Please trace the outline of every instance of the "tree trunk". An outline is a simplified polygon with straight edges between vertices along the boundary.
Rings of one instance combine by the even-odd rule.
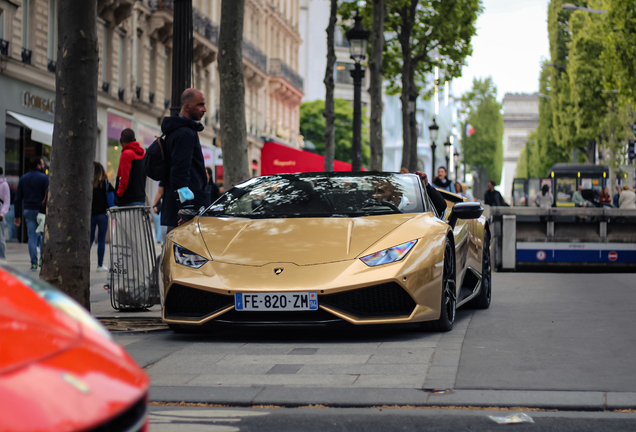
[[[411,34],[413,26],[413,20],[415,9],[417,6],[417,0],[411,0],[411,4],[403,6],[400,12],[402,22],[398,37],[403,58],[401,78],[402,84],[401,100],[402,106],[403,147],[402,154],[402,162],[401,166],[410,169],[411,163],[411,140],[412,138],[409,111],[410,106],[409,101],[409,96],[411,92],[411,82],[410,75],[412,68]]]
[[[246,131],[245,106],[245,88],[243,71],[242,52],[244,13],[244,1],[223,1],[221,5],[221,17],[219,41],[219,53],[218,62],[220,89],[220,133],[223,152],[224,185],[225,191],[250,177]]]
[[[90,311],[90,247],[89,242],[97,120],[98,51],[97,32],[97,0],[58,0],[58,50],[56,70],[56,104],[51,163],[50,187],[44,236],[43,265],[40,277],[68,294]]]
[[[384,0],[373,0],[373,27],[371,35],[371,41],[372,51],[369,60],[370,82],[370,86],[369,90],[371,102],[370,135],[370,148],[371,152],[370,165],[371,171],[382,171],[383,167],[383,129],[382,125],[383,109],[382,92],[383,94],[383,78],[382,71],[384,40],[384,22],[386,13]]]
[[[327,172],[334,170],[335,148],[335,123],[334,100],[334,67],[336,60],[335,47],[335,28],[337,20],[337,16],[338,0],[331,0],[329,25],[326,30],[327,34],[327,66],[326,66],[324,82],[326,90],[325,101],[325,107],[323,113],[325,120],[325,133],[324,170]]]
[[[416,113],[416,100],[414,100],[412,104],[413,109],[409,111],[410,142],[410,151],[409,164],[407,167],[411,173],[418,170],[418,141]],[[412,62],[409,76],[410,84],[410,94],[412,98],[416,99],[418,95],[417,88],[414,79],[414,70],[415,66]]]

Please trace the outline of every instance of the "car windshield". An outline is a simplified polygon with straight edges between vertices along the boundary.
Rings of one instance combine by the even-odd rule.
[[[380,173],[367,173],[312,173],[286,174],[257,177],[242,183],[231,189],[205,211],[204,216],[222,216],[256,218],[315,217],[348,217],[423,212],[424,208],[418,176],[406,174]]]

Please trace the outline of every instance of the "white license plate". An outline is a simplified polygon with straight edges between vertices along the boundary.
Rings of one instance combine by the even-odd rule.
[[[235,293],[235,309],[238,311],[289,311],[318,310],[318,300],[316,292],[292,292],[288,293]]]

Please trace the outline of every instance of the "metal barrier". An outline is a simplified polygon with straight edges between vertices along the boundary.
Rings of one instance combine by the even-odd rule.
[[[112,241],[110,249],[111,266],[109,270],[110,276],[110,283],[108,287],[112,308],[122,311],[146,309],[159,302],[158,276],[157,260],[152,229],[151,216],[151,207],[137,206],[135,207],[118,207],[108,209],[112,234]]]
[[[495,266],[498,270],[514,271],[519,267],[542,266],[579,266],[590,265],[611,268],[636,266],[636,209],[596,208],[548,208],[526,207],[492,207],[486,210],[490,217],[491,231],[494,237],[494,249],[493,254]]]

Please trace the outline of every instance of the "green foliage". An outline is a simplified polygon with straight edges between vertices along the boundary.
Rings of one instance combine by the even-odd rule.
[[[606,49],[602,52],[601,59],[605,67],[606,82],[608,86],[620,90],[620,94],[627,102],[632,104],[636,103],[636,12],[634,0],[602,0],[600,6],[609,12],[605,18],[605,42]]]
[[[502,106],[496,99],[496,88],[491,77],[483,79],[474,78],[472,90],[464,94],[462,98],[463,109],[467,116],[467,121],[475,128],[475,132],[472,136],[463,138],[462,144],[465,163],[486,171],[490,180],[494,181],[498,184],[501,179],[503,160],[503,117],[501,112]]]
[[[353,118],[353,108],[348,100],[340,99],[335,99],[334,103],[335,119],[335,159],[346,162],[351,163],[352,157],[352,146],[353,134],[352,130]],[[300,132],[303,136],[305,141],[311,141],[316,147],[318,154],[324,155],[325,145],[324,139],[325,129],[325,120],[323,116],[324,105],[324,101],[320,100],[303,103],[300,107]],[[363,165],[368,165],[370,156],[368,126],[368,119],[363,109],[362,122],[362,161]]]
[[[434,84],[427,75],[434,71],[435,66],[439,66],[441,82],[460,76],[466,58],[472,54],[471,40],[476,33],[475,23],[478,15],[483,11],[481,0],[386,0],[387,10],[385,25],[386,40],[383,58],[383,76],[390,83],[387,91],[391,94],[399,94],[401,90],[401,81],[403,54],[398,37],[405,24],[405,13],[412,5],[414,1],[417,5],[413,28],[410,37],[410,48],[413,61],[415,82],[426,87],[418,89],[430,92]],[[339,8],[341,22],[348,23],[358,8],[357,2],[344,2]],[[365,28],[372,29],[372,2],[368,1],[360,10]],[[349,28],[343,24],[343,30]]]
[[[532,141],[536,141],[536,148],[531,147],[531,167],[530,171],[531,177],[542,178],[547,176],[548,172],[554,163],[571,161],[570,152],[567,148],[558,145],[555,138],[553,123],[554,119],[552,98],[540,97],[539,102],[539,122],[536,132],[531,133],[528,140]],[[541,69],[539,83],[539,93],[543,95],[550,95],[550,82],[552,78],[552,67],[548,66],[544,63]]]

